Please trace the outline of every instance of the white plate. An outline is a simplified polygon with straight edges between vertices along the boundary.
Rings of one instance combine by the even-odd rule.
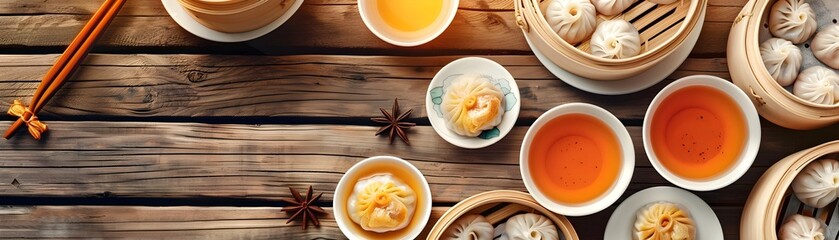
[[[288,10],[276,20],[263,27],[248,32],[234,33],[229,33],[217,31],[209,28],[196,21],[178,2],[178,0],[161,0],[168,14],[174,19],[176,23],[189,32],[197,36],[208,40],[220,42],[239,42],[251,40],[264,35],[272,31],[280,26],[290,18],[299,8],[302,4],[304,0],[296,0]]]
[[[682,45],[655,66],[648,70],[640,74],[630,78],[622,80],[607,81],[587,79],[566,71],[555,64],[535,47],[527,35],[525,37],[530,47],[540,62],[553,74],[561,80],[570,85],[581,90],[588,92],[605,95],[617,95],[633,93],[640,91],[652,86],[661,81],[674,72],[687,58],[698,40],[704,22],[705,12],[703,11],[696,26]]]
[[[521,96],[517,85],[511,74],[501,65],[491,60],[478,57],[467,57],[453,61],[442,68],[433,78],[426,93],[426,111],[430,122],[436,132],[444,139],[450,143],[459,147],[472,149],[481,148],[494,144],[508,134],[513,127],[519,115]],[[492,82],[503,91],[505,112],[499,125],[492,129],[485,131],[477,137],[470,137],[462,136],[448,129],[440,108],[441,98],[449,81],[453,80],[461,74],[476,73],[490,77]]]
[[[692,193],[682,189],[665,186],[646,188],[630,196],[619,205],[610,217],[605,230],[604,239],[632,239],[636,214],[641,208],[649,204],[662,201],[672,202],[680,205],[686,208],[695,224],[696,230],[696,236],[698,240],[717,240],[724,239],[722,228],[718,218],[710,206],[697,196]]]

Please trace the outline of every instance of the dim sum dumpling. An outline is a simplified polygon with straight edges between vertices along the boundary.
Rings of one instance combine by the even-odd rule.
[[[788,219],[780,228],[779,235],[779,240],[826,240],[825,233],[824,223],[814,218],[805,216],[799,214],[795,214]]]
[[[604,15],[610,16],[615,15],[621,13],[625,10],[630,6],[631,6],[634,0],[591,0],[591,2],[595,7],[598,12]]]
[[[792,183],[792,189],[797,198],[803,203],[809,206],[817,208],[823,208],[835,200],[839,197],[839,161],[831,159],[821,159],[808,164],[794,179]]]
[[[548,218],[542,215],[530,213],[526,213],[513,216],[506,223],[505,232],[509,240],[558,240],[559,236],[554,223]]]
[[[453,223],[449,227],[443,234],[441,240],[493,240],[494,228],[482,215],[473,214],[461,217]]]
[[[813,66],[801,72],[798,76],[793,86],[793,93],[800,98],[814,103],[831,105],[835,103],[837,96],[839,96],[839,75],[827,68],[820,66]]]
[[[588,0],[552,0],[549,5],[546,11],[546,19],[552,29],[563,39],[570,44],[574,45],[585,40],[591,35],[597,25],[596,20],[596,11],[594,5]]]
[[[835,69],[839,69],[839,25],[831,25],[824,28],[818,32],[811,43],[811,49],[815,57],[828,66]]]
[[[641,41],[639,33],[633,25],[624,20],[609,20],[603,22],[598,26],[591,39],[590,46],[591,53],[595,56],[611,59],[619,59],[632,57],[638,55],[641,51]]]
[[[772,38],[763,42],[760,46],[761,57],[766,68],[774,79],[782,86],[789,86],[794,82],[798,74],[803,61],[801,50],[790,42],[784,39],[776,38]]]
[[[474,137],[480,135],[483,130],[491,129],[502,121],[504,110],[502,102],[504,98],[503,94],[500,89],[492,83],[488,77],[476,74],[465,74],[456,78],[447,88],[442,100],[441,106],[447,127],[459,135]]]
[[[640,210],[637,214],[634,226],[634,240],[666,240],[671,239],[686,240],[695,239],[696,231],[693,221],[688,212],[677,205],[669,202],[660,202],[650,204]]]
[[[382,174],[376,174],[359,180],[355,185],[348,202],[348,209],[351,220],[361,226],[364,230],[378,232],[378,233],[398,230],[406,227],[409,223],[416,209],[417,196],[413,189],[398,178],[391,174],[384,173]]]
[[[795,44],[799,44],[804,42],[811,37],[817,28],[816,17],[814,12],[810,5],[803,0],[778,0],[771,8],[771,12],[769,18],[769,29],[772,35],[788,40]]]

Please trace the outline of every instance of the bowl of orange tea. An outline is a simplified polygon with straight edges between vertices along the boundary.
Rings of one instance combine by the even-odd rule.
[[[374,35],[387,42],[399,46],[417,46],[429,42],[441,34],[451,23],[457,11],[459,0],[358,0],[358,7],[360,16],[367,27]]]
[[[697,75],[685,77],[670,84],[660,91],[653,100],[646,113],[642,131],[645,151],[654,168],[666,179],[676,185],[689,190],[702,191],[714,190],[727,186],[741,177],[753,163],[759,148],[761,133],[759,118],[755,108],[748,96],[731,82],[714,76]]]
[[[616,117],[604,109],[594,105],[582,103],[571,103],[558,106],[542,114],[528,130],[523,141],[520,153],[520,169],[525,186],[537,202],[554,212],[569,216],[584,216],[601,211],[616,201],[626,189],[632,177],[635,162],[633,145],[628,131]]]

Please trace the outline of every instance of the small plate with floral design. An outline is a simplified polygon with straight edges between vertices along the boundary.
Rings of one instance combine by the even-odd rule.
[[[491,60],[478,57],[469,57],[456,60],[443,67],[433,78],[426,94],[426,111],[430,122],[436,132],[444,139],[452,144],[463,148],[474,149],[486,147],[495,143],[508,134],[513,127],[519,115],[521,96],[517,85],[511,74],[501,65]],[[503,95],[500,106],[505,110],[500,122],[495,127],[482,131],[476,138],[459,134],[449,128],[441,106],[447,90],[453,81],[464,74],[476,74],[492,83]]]

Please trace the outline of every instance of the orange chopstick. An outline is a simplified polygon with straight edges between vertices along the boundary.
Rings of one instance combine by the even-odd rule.
[[[37,89],[28,108],[32,113],[37,113],[55,93],[81,62],[87,54],[93,44],[117,14],[124,4],[125,0],[105,0],[101,7],[97,10],[88,22],[45,76]],[[13,135],[19,127],[23,125],[23,120],[19,117],[5,133],[4,138],[8,139]]]

